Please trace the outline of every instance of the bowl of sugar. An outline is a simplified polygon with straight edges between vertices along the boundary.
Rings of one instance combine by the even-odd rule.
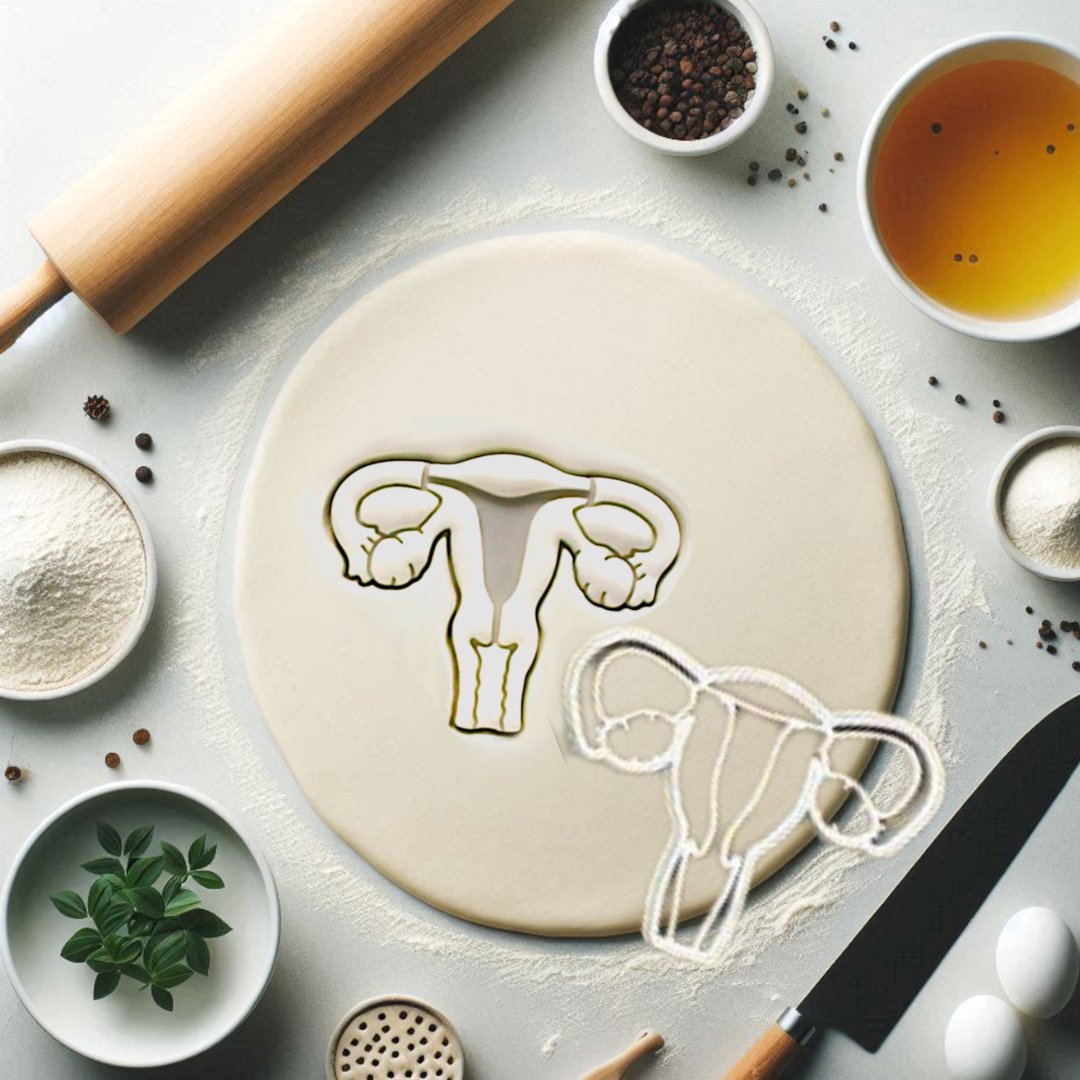
[[[1060,425],[1035,431],[1014,445],[996,469],[990,486],[990,509],[996,532],[1003,547],[1018,564],[1038,575],[1054,581],[1080,582],[1080,426]]]
[[[936,51],[905,74],[881,104],[868,126],[860,158],[857,186],[860,214],[870,246],[896,288],[919,310],[948,327],[978,338],[1003,341],[1037,341],[1080,326],[1080,245],[1074,242],[1080,223],[1080,51],[1067,43],[1019,31],[972,36]]]
[[[136,505],[100,463],[74,448],[46,440],[17,440],[0,444],[0,697],[25,700],[55,699],[85,688],[108,674],[130,653],[149,621],[156,591],[156,559],[148,527]]]

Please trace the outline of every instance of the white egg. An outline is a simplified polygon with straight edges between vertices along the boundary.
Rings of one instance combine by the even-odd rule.
[[[1002,999],[987,994],[967,999],[955,1010],[947,1026],[945,1037],[945,1058],[950,1075],[956,1080],[1020,1080],[1027,1061],[1027,1044],[1017,1013]]]
[[[1015,913],[1005,926],[998,940],[996,952],[997,973],[1006,995],[1019,1010],[1033,1017],[1048,1018],[1060,1012],[1073,996],[1080,973],[1080,951],[1069,927],[1054,911],[1044,907],[1030,907]]]

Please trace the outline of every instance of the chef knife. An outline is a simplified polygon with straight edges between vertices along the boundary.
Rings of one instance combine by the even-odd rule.
[[[1080,763],[1080,700],[1080,696],[1053,711],[1016,743],[966,801],[797,1008],[788,1008],[726,1075],[723,1080],[771,1080],[782,1075],[822,1027],[842,1031],[871,1053],[877,1051],[990,893]]]

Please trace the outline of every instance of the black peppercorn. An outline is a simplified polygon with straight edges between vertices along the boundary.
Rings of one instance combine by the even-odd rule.
[[[150,733],[146,728],[139,728],[134,732],[132,737],[135,744],[140,746],[144,746],[149,743],[151,738]]]
[[[153,441],[150,434],[144,432],[138,434],[135,438],[135,445],[141,450],[147,451],[152,447]]]
[[[105,763],[108,768],[113,769],[119,767],[121,760],[119,755],[115,752],[110,752],[105,755]]]
[[[147,465],[142,465],[137,468],[135,472],[136,479],[141,483],[146,484],[152,481],[153,475],[152,471]]]

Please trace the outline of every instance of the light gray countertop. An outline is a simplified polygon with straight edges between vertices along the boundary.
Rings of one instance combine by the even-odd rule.
[[[887,430],[873,399],[831,351],[793,295],[812,295],[814,280],[857,282],[859,303],[896,337],[895,390],[948,425],[941,464],[971,475],[951,520],[986,584],[986,602],[954,620],[965,649],[948,673],[944,703],[953,751],[946,810],[955,807],[1021,732],[1080,689],[1080,674],[1035,649],[1026,603],[1055,619],[1080,617],[1080,589],[1038,581],[1007,560],[990,530],[984,500],[992,469],[1013,440],[1040,426],[1080,422],[1079,337],[1008,348],[961,338],[918,315],[885,281],[864,241],[855,209],[854,166],[862,131],[877,103],[908,65],[942,44],[974,32],[1021,27],[1080,42],[1080,8],[1070,4],[996,0],[947,4],[760,1],[777,50],[778,88],[761,125],[725,154],[698,160],[662,159],[625,137],[603,112],[592,86],[591,49],[606,0],[517,0],[505,14],[126,338],[117,338],[68,298],[0,361],[0,438],[41,437],[72,442],[127,477],[142,460],[132,441],[138,430],[153,432],[155,484],[136,493],[153,530],[161,563],[160,604],[144,641],[119,670],[88,692],[48,705],[0,702],[0,747],[31,773],[25,784],[0,790],[0,872],[41,817],[74,794],[117,777],[101,764],[107,749],[125,754],[124,776],[164,778],[196,786],[234,809],[268,845],[281,879],[284,929],[279,967],[264,1002],[231,1040],[199,1061],[158,1076],[295,1080],[320,1077],[325,1043],[343,1010],[372,993],[403,991],[426,997],[449,1013],[462,1033],[474,1080],[572,1080],[612,1054],[646,1024],[666,1034],[673,1051],[641,1076],[687,1080],[719,1075],[770,1018],[801,997],[928,840],[865,873],[861,889],[765,951],[751,969],[701,982],[690,996],[674,981],[638,977],[627,941],[573,947],[629,959],[618,994],[548,979],[500,977],[483,960],[449,964],[409,943],[365,938],[336,908],[318,903],[303,873],[305,849],[282,853],[273,819],[283,806],[298,815],[314,840],[411,916],[437,929],[454,922],[380,881],[308,809],[261,723],[244,683],[227,598],[221,608],[222,661],[232,696],[216,716],[173,641],[197,601],[190,576],[207,543],[193,482],[214,475],[218,408],[269,344],[264,330],[271,307],[297,330],[271,383],[276,387],[314,332],[370,283],[343,275],[335,297],[331,269],[356,264],[388,229],[404,233],[402,249],[371,281],[452,241],[450,227],[408,243],[408,223],[478,191],[493,205],[506,204],[539,178],[561,193],[580,193],[581,209],[561,216],[694,252],[693,227],[720,226],[736,245],[783,250],[804,280],[796,291],[733,268],[817,341],[868,413],[893,468],[912,555],[914,593],[910,672],[899,705],[909,704],[925,660],[928,597],[918,508],[896,446],[905,433]],[[25,223],[36,210],[266,19],[276,0],[157,0],[153,3],[8,0],[0,9],[0,281],[13,284],[40,260]],[[1080,897],[1075,886],[1080,780],[1075,779],[880,1053],[872,1059],[843,1037],[826,1037],[802,1076],[827,1078],[943,1076],[942,1031],[949,1012],[964,996],[997,990],[992,957],[996,932],[1014,909],[1047,903],[1080,930]],[[791,134],[784,106],[799,81],[833,112],[817,149],[843,149],[847,163],[799,188],[744,184],[748,159],[779,160]],[[38,1029],[5,980],[0,980],[0,1076],[88,1080],[114,1071],[77,1058]],[[1030,1026],[1034,1079],[1074,1077],[1080,1057],[1080,1004],[1059,1018]],[[671,202],[674,221],[596,223],[595,192],[634,192]],[[268,778],[260,802],[243,802],[225,735],[235,724]],[[477,941],[518,950],[522,965],[568,947],[472,929]],[[117,406],[111,425],[93,426],[79,408],[88,393],[105,393]],[[216,581],[228,598],[235,490],[230,494]],[[834,17],[860,43],[859,52],[828,53],[819,39]],[[151,751],[136,752],[129,733],[143,724],[155,733]],[[540,227],[526,211],[488,231]],[[1005,403],[1007,424],[989,422],[993,397]],[[958,390],[972,403],[963,411],[951,399]]]

